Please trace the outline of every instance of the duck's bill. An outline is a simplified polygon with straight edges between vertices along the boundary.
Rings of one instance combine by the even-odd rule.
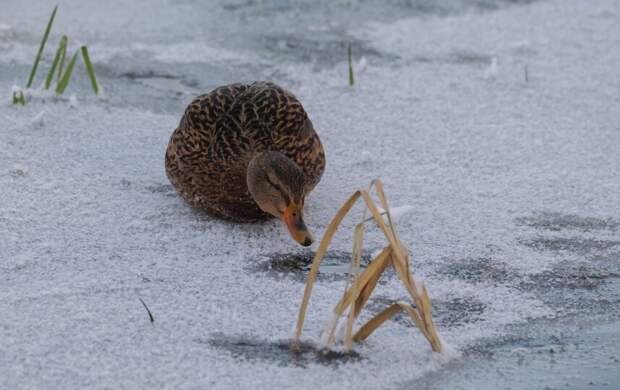
[[[300,244],[304,246],[308,246],[312,244],[314,240],[311,233],[308,230],[303,220],[303,208],[298,205],[292,204],[287,207],[282,219],[287,227],[292,238]]]

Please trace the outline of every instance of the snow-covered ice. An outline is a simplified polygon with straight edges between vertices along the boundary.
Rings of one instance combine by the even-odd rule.
[[[618,386],[620,287],[620,153],[620,4],[615,1],[552,0],[510,5],[505,1],[487,2],[387,3],[383,8],[364,2],[302,2],[298,7],[272,2],[214,2],[207,7],[196,1],[62,1],[50,41],[53,47],[62,33],[87,44],[107,99],[94,99],[82,67],[64,99],[36,93],[25,107],[10,105],[11,87],[26,80],[42,28],[55,2],[5,0],[0,22],[0,134],[0,388],[279,388],[316,389],[556,387]],[[163,166],[164,149],[185,105],[196,95],[227,82],[272,79],[298,94],[326,146],[328,164],[323,180],[307,201],[307,224],[319,238],[340,204],[354,191],[381,176],[391,205],[404,214],[397,219],[399,236],[410,251],[413,271],[429,288],[439,333],[450,351],[436,357],[421,334],[401,315],[380,328],[349,359],[337,353],[317,358],[310,348],[300,357],[291,356],[287,348],[303,292],[303,267],[274,276],[254,266],[261,259],[288,253],[310,258],[313,250],[299,249],[276,220],[259,225],[236,225],[208,218],[184,204],[167,181]],[[344,278],[319,278],[312,297],[303,340],[316,343],[343,289]],[[360,320],[407,296],[395,275],[387,274]],[[351,254],[352,229],[362,215],[358,206],[336,234],[332,254]],[[354,89],[347,86],[346,45],[350,41],[358,70]],[[385,245],[378,229],[368,229],[364,249],[371,254]],[[156,321],[151,324],[139,298],[148,305]]]

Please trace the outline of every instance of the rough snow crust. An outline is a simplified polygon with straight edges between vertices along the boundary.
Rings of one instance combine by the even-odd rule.
[[[184,204],[170,187],[163,169],[164,147],[182,112],[158,113],[112,103],[124,100],[118,87],[108,101],[86,98],[81,103],[36,99],[25,107],[12,107],[7,99],[0,106],[0,388],[214,388],[378,389],[413,383],[478,344],[503,337],[515,325],[565,316],[570,309],[546,299],[547,292],[523,287],[530,276],[594,257],[617,256],[620,182],[619,174],[620,120],[620,8],[617,2],[546,1],[482,14],[404,19],[389,23],[370,22],[347,32],[392,59],[365,59],[354,90],[346,86],[346,62],[319,69],[292,60],[272,64],[274,78],[295,91],[310,114],[327,150],[328,166],[322,182],[308,200],[307,222],[320,237],[334,212],[352,191],[381,176],[392,205],[411,205],[413,210],[399,219],[399,233],[411,252],[415,276],[426,281],[432,298],[438,302],[466,302],[482,308],[473,321],[440,321],[439,332],[450,349],[446,356],[434,356],[420,333],[398,321],[389,322],[358,348],[360,360],[328,364],[310,361],[300,366],[285,360],[239,355],[212,344],[210,340],[243,337],[269,343],[290,338],[304,284],[290,277],[272,278],[248,268],[261,254],[299,252],[277,221],[256,225],[231,225],[200,215]],[[219,62],[251,61],[252,55],[195,41],[196,54],[191,43],[163,43],[152,50],[158,63],[208,62],[210,49]],[[11,30],[20,33],[16,2],[9,2],[8,13],[0,15],[0,61],[5,69],[27,66],[36,47],[36,39],[13,43]],[[316,341],[342,291],[343,281],[319,280],[312,298],[304,338]],[[454,264],[478,264],[489,259],[493,273],[475,277],[444,271]],[[334,249],[348,251],[359,214],[346,220],[334,241]],[[401,299],[406,295],[394,275],[376,292],[383,298]],[[102,78],[111,75],[122,45],[102,57]],[[559,229],[541,229],[539,215],[557,215]],[[376,250],[383,244],[378,231],[368,233],[367,249]],[[1,95],[8,97],[15,78],[0,76]],[[151,326],[138,297],[146,302],[156,318]],[[113,47],[116,38],[93,46]],[[89,95],[88,84],[78,89],[80,96]],[[128,50],[149,51],[147,46],[135,46]],[[529,81],[524,80],[524,65],[528,65]],[[617,319],[617,311],[609,310],[608,317]],[[141,45],[149,44],[150,29]],[[267,55],[256,61],[272,62]],[[563,299],[576,301],[570,292]]]

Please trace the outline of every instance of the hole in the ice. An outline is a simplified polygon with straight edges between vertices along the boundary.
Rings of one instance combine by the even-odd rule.
[[[252,266],[253,270],[263,272],[271,276],[292,276],[300,280],[305,280],[315,254],[312,250],[290,254],[282,253],[277,253],[262,257],[256,260],[256,264]],[[348,275],[352,253],[343,251],[328,251],[323,259],[319,271],[319,278],[340,279]],[[371,261],[372,252],[368,250],[364,250],[361,256],[360,263],[362,269],[366,267]]]
[[[242,358],[246,360],[256,360],[272,362],[282,366],[288,365],[305,366],[312,363],[316,363],[326,365],[338,365],[349,362],[361,360],[361,355],[353,351],[347,352],[321,349],[311,343],[303,342],[296,348],[292,348],[290,340],[272,341],[267,341],[248,336],[230,336],[220,333],[215,333],[211,338],[206,340],[200,339],[195,340],[199,343],[207,344],[218,349],[226,351],[233,355],[236,358]]]

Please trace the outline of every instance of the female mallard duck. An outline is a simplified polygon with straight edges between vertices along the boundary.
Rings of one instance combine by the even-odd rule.
[[[187,202],[212,216],[237,222],[252,222],[276,216],[285,223],[292,237],[306,247],[314,241],[303,220],[303,210],[305,198],[318,183],[325,169],[325,157],[322,145],[302,105],[293,94],[272,83],[256,82],[251,84],[234,84],[220,87],[205,95],[199,96],[188,106],[177,128],[172,135],[166,151],[165,161],[167,176],[176,189]]]

